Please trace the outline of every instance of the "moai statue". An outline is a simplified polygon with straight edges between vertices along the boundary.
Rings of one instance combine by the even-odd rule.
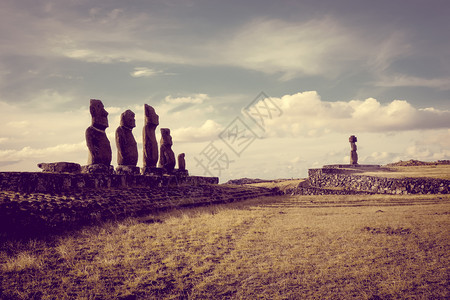
[[[153,107],[146,104],[144,105],[145,115],[145,124],[143,130],[143,174],[151,173],[150,169],[155,168],[158,161],[158,146],[155,133],[156,128],[159,124],[159,117],[156,113]]]
[[[117,149],[117,158],[118,166],[116,169],[116,174],[139,174],[140,169],[136,166],[138,159],[138,153],[137,144],[132,132],[132,130],[135,126],[135,114],[131,110],[127,110],[121,114],[120,126],[117,128],[115,137]]]
[[[173,153],[172,147],[173,143],[172,142],[172,138],[170,134],[170,129],[166,128],[161,128],[160,152],[159,168],[164,168],[165,171],[171,173],[173,170],[176,164],[174,152]]]
[[[180,153],[182,154],[179,154],[177,158],[178,160],[178,169],[183,171],[186,170],[185,157],[185,153]]]
[[[111,166],[112,154],[110,143],[104,130],[109,126],[107,117],[108,113],[104,108],[103,104],[100,100],[92,99],[90,101],[90,111],[92,118],[92,125],[87,128],[85,136],[86,136],[86,141],[89,152],[88,161],[88,165],[83,168],[83,171],[88,173],[95,172],[105,172],[109,173],[113,167]]]
[[[356,136],[353,135],[349,137],[349,141],[351,145],[350,160],[350,164],[353,165],[357,165],[358,163],[357,147],[356,144],[357,140]]]

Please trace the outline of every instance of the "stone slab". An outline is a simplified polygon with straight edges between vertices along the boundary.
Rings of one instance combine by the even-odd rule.
[[[43,169],[43,172],[54,173],[73,173],[77,174],[81,172],[81,168],[80,164],[76,163],[68,162],[55,162],[51,163],[39,163],[37,166],[42,169]]]
[[[135,175],[139,175],[140,173],[140,168],[136,166],[128,165],[119,165],[116,167],[115,174],[120,175],[129,175],[127,174]]]
[[[92,164],[88,165],[85,165],[81,167],[81,172],[87,174],[113,174],[114,172],[114,168],[112,165],[96,164]]]

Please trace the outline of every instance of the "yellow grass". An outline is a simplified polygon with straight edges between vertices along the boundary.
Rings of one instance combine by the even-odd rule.
[[[382,168],[385,170],[378,172],[365,172],[364,175],[384,177],[391,178],[403,178],[408,177],[419,178],[434,178],[450,180],[450,165],[423,165],[421,166],[386,166]]]
[[[370,196],[301,196],[267,197],[229,205],[219,205],[202,208],[174,211],[141,219],[133,219],[83,230],[52,242],[8,243],[1,247],[0,258],[1,298],[28,299],[32,298],[53,299],[115,299],[123,297],[142,299],[376,299],[445,299],[449,294],[450,238],[450,195],[394,196],[378,195]]]

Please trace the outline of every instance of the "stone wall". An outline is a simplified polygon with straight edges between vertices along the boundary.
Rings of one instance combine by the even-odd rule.
[[[180,175],[147,176],[139,175],[74,174],[4,172],[0,174],[0,239],[11,236],[33,236],[69,230],[85,225],[90,225],[109,220],[116,220],[124,218],[149,214],[153,212],[171,208],[206,205],[216,203],[227,203],[255,197],[273,195],[278,191],[265,188],[219,185],[217,177],[184,176]]]
[[[374,194],[373,192],[361,191],[356,191],[340,189],[324,188],[311,187],[303,186],[298,186],[296,187],[291,189],[287,189],[283,191],[284,194],[293,195],[340,195],[359,194],[363,194],[365,195],[370,194]]]
[[[309,183],[312,187],[321,188],[341,188],[350,191],[360,191],[383,194],[448,194],[450,190],[450,180],[427,178],[388,178],[353,174],[351,171],[347,170],[328,168],[320,169],[309,169],[308,178]]]
[[[148,187],[150,188],[155,187],[177,184],[199,185],[204,184],[218,184],[218,177],[209,177],[169,175],[158,176],[154,175],[130,175],[96,174],[76,174],[32,172],[0,172],[0,190],[5,191],[12,191],[24,193],[56,193],[78,189],[92,189],[115,188]]]

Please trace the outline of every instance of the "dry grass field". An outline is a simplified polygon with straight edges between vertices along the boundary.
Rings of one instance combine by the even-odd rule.
[[[279,180],[269,181],[265,182],[257,183],[246,184],[249,185],[259,187],[270,188],[274,188],[276,187],[283,191],[287,189],[291,189],[296,187],[301,182],[305,181],[306,179],[290,179],[285,180],[281,179]]]
[[[418,178],[434,178],[450,180],[450,165],[448,164],[429,165],[409,166],[384,166],[382,171],[376,172],[365,172],[363,175],[375,176],[393,178],[403,178],[407,177]]]
[[[7,299],[425,299],[448,299],[450,295],[450,195],[393,196],[381,195],[348,196],[284,196],[259,198],[232,204],[171,211],[140,219],[133,219],[89,228],[50,240],[10,241],[0,246],[0,299]]]

